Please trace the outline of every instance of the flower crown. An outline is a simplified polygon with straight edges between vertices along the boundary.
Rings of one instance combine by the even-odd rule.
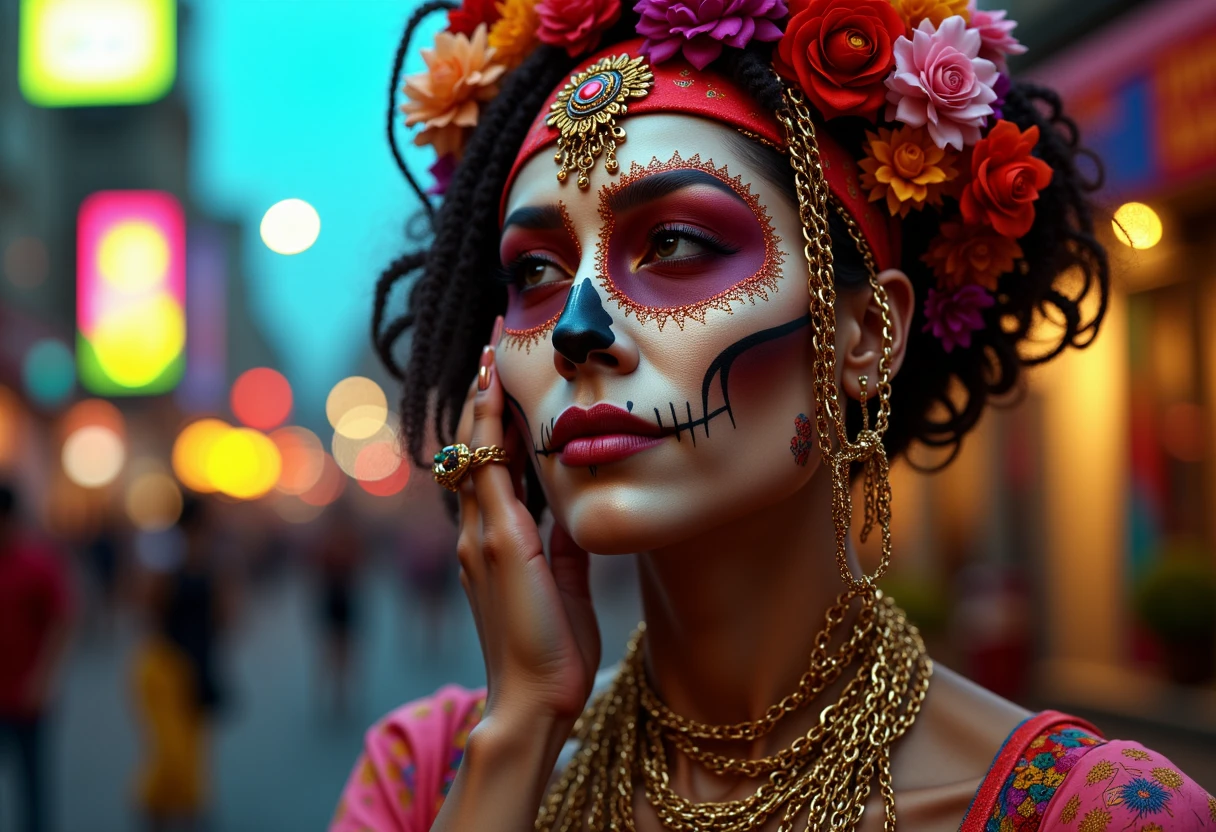
[[[826,121],[850,117],[869,120],[859,181],[870,201],[882,204],[893,218],[930,207],[941,214],[940,232],[922,258],[937,279],[924,302],[925,329],[937,338],[946,352],[971,346],[973,333],[984,328],[983,310],[993,306],[999,278],[1015,271],[1024,255],[1018,241],[1032,228],[1039,192],[1051,183],[1052,168],[1032,154],[1040,136],[1035,125],[1023,131],[1000,112],[1010,87],[1006,58],[1027,51],[1011,33],[1016,25],[1003,11],[981,11],[969,0],[788,0],[714,0],[637,0],[643,55],[654,65],[678,55],[702,70],[730,49],[741,50],[752,41],[775,42],[773,70],[799,88]],[[421,50],[427,69],[404,80],[406,126],[422,125],[414,143],[436,148],[432,193],[442,195],[484,103],[497,95],[499,80],[541,44],[564,48],[573,59],[589,54],[620,16],[621,0],[465,0],[448,14],[449,28],[437,35],[434,48]]]

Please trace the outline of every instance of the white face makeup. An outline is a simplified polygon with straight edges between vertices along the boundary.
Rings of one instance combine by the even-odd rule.
[[[500,254],[514,281],[496,364],[516,422],[524,436],[555,517],[582,547],[600,554],[650,550],[699,535],[786,497],[807,483],[819,458],[797,417],[813,414],[811,335],[799,217],[792,201],[739,153],[731,128],[705,119],[673,114],[648,114],[628,118],[628,139],[617,151],[621,171],[610,176],[597,164],[587,190],[558,182],[551,151],[538,152],[520,171],[509,194]]]

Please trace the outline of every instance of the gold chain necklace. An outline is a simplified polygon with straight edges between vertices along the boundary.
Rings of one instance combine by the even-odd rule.
[[[634,830],[634,786],[642,784],[646,799],[665,828],[678,832],[751,832],[779,813],[781,832],[791,832],[802,818],[809,830],[855,830],[876,776],[884,802],[886,830],[894,830],[894,796],[890,771],[890,745],[911,726],[928,689],[932,666],[919,633],[897,606],[881,593],[848,590],[829,611],[808,671],[795,691],[755,721],[716,727],[681,718],[664,705],[646,681],[641,654],[644,625],[634,635],[613,685],[592,704],[574,727],[580,748],[541,808],[535,827],[542,832]],[[855,664],[857,669],[837,700],[826,707],[810,730],[787,748],[763,760],[738,759],[700,748],[698,739],[751,739],[769,733],[782,718],[810,704],[815,695]],[[668,744],[714,774],[766,778],[749,797],[725,802],[695,803],[677,794],[671,786]],[[825,645],[844,608],[857,596],[863,602],[853,634],[832,654]]]

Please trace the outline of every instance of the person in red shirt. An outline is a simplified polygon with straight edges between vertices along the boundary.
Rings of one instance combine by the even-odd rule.
[[[64,652],[70,623],[71,604],[66,573],[59,557],[49,546],[33,541],[19,528],[16,490],[0,482],[0,748],[10,747],[16,751],[20,798],[24,808],[19,827],[23,832],[42,832],[46,827],[46,809],[43,801],[46,789],[43,755],[45,716],[54,674]]]

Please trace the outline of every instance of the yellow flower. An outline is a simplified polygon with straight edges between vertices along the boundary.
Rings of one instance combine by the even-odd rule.
[[[424,129],[414,138],[417,145],[431,144],[440,158],[450,153],[459,156],[468,132],[478,123],[479,103],[496,95],[498,81],[506,67],[494,61],[495,51],[488,46],[485,24],[479,24],[472,37],[444,32],[436,35],[434,48],[421,50],[428,70],[405,78],[404,91],[409,100],[402,106],[407,126],[422,124]]]
[[[1015,789],[1026,790],[1031,786],[1041,784],[1043,777],[1043,770],[1033,766],[1027,766],[1017,770],[1013,786]]]
[[[1171,769],[1163,767],[1158,767],[1151,770],[1152,776],[1157,782],[1166,787],[1172,789],[1177,790],[1181,789],[1183,782],[1181,775],[1177,772]]]
[[[1076,817],[1080,804],[1080,799],[1078,795],[1073,794],[1066,803],[1063,808],[1061,814],[1061,820],[1065,823],[1071,823]]]
[[[1115,772],[1113,765],[1108,760],[1101,760],[1090,770],[1086,777],[1086,785],[1093,785],[1103,780],[1111,778]]]
[[[962,16],[969,24],[970,12],[967,0],[892,0],[892,4],[900,14],[910,32],[918,27],[921,22],[926,19],[930,20],[935,27],[940,26],[941,22],[948,17],[956,15]]]
[[[1151,756],[1143,750],[1131,748],[1126,748],[1121,751],[1122,755],[1128,758],[1141,761],[1152,760]]]
[[[1159,825],[1154,823],[1152,824],[1147,824],[1141,828],[1140,832],[1164,832],[1163,828]]]
[[[869,201],[878,201],[885,198],[890,215],[905,217],[911,208],[922,209],[925,204],[940,205],[942,184],[957,178],[958,172],[954,166],[957,154],[952,150],[937,147],[925,128],[903,126],[896,129],[879,128],[877,134],[867,131],[866,158],[860,160],[862,187],[869,190]]]
[[[1209,796],[1208,801],[1208,805],[1210,816],[1213,822],[1216,822],[1216,797]]]
[[[1098,808],[1092,810],[1086,814],[1078,828],[1079,832],[1104,832],[1111,821],[1112,817],[1110,813],[1104,809]]]
[[[518,66],[539,43],[536,34],[539,24],[539,18],[535,10],[537,0],[505,0],[496,6],[501,16],[489,31],[489,45],[494,48],[497,59],[509,69]]]

